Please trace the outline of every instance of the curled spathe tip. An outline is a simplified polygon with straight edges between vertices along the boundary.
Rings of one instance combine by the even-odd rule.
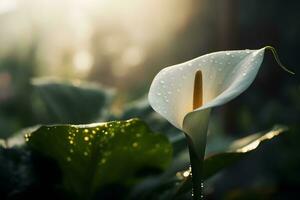
[[[295,72],[292,71],[283,65],[279,58],[278,54],[276,50],[273,46],[266,46],[265,48],[266,50],[270,50],[272,53],[278,65],[285,71],[293,75],[295,75]]]

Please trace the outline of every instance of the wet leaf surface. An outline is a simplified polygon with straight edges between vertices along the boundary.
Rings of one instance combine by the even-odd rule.
[[[43,126],[31,134],[27,134],[25,138],[30,148],[43,155],[51,158],[57,162],[62,172],[64,188],[72,194],[77,199],[92,199],[98,190],[106,186],[112,184],[133,185],[140,178],[146,175],[145,172],[151,172],[156,173],[165,169],[169,166],[172,158],[172,148],[166,137],[160,134],[156,134],[151,131],[145,123],[137,119],[123,121],[116,121],[105,123],[86,125],[71,125]]]

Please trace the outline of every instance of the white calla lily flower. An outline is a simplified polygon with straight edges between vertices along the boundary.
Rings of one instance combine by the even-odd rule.
[[[283,69],[293,74],[293,73],[284,67],[279,60],[276,52],[273,47],[268,46],[257,50],[245,50],[223,51],[207,54],[186,62],[165,68],[158,73],[154,79],[151,85],[148,97],[150,104],[154,110],[160,114],[176,127],[184,132],[187,137],[192,168],[193,188],[195,199],[202,199],[202,169],[202,162],[204,158],[206,142],[207,131],[211,109],[224,104],[235,98],[247,89],[254,80],[262,63],[265,51],[267,49],[271,50],[274,55],[277,62]]]
[[[273,47],[266,47],[256,50],[245,50],[223,51],[207,54],[186,62],[162,69],[155,77],[151,85],[148,97],[150,104],[154,110],[160,114],[176,127],[189,136],[195,146],[196,152],[202,156],[203,150],[199,145],[205,145],[208,122],[211,108],[224,104],[233,99],[246,90],[254,80],[263,60],[264,54],[266,49],[270,49],[274,54],[277,61],[281,64]]]
[[[221,105],[231,100],[247,89],[254,79],[263,60],[264,48],[257,50],[231,51],[224,51],[208,54],[189,61],[184,63],[165,68],[158,73],[154,79],[150,88],[149,97],[149,101],[154,110],[159,113],[177,128],[184,130],[184,119],[190,114],[203,111],[213,107]],[[194,93],[198,92],[199,99],[203,100],[196,108],[194,105]],[[198,83],[194,81],[201,81]],[[200,80],[195,80],[196,78]]]

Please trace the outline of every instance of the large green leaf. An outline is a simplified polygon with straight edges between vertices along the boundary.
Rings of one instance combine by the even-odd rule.
[[[99,116],[103,116],[104,112],[108,108],[111,101],[112,92],[103,88],[98,85],[83,83],[70,82],[54,80],[44,79],[35,79],[32,81],[34,92],[34,109],[36,116],[36,123],[47,123],[55,124],[59,123],[78,124],[82,124],[94,122]]]
[[[274,138],[287,130],[287,127],[274,127],[273,129],[255,134],[236,140],[229,145],[227,149],[223,151],[217,152],[211,155],[209,155],[205,158],[203,167],[204,175],[203,179],[205,180],[216,174],[227,167],[237,162],[259,147],[263,143]],[[189,174],[189,170],[177,174],[182,181],[182,182],[176,194],[182,194],[186,192],[191,190],[192,186],[191,177]]]
[[[78,199],[91,199],[97,191],[102,187],[109,184],[119,184],[130,185],[135,183],[137,175],[146,169],[165,170],[169,165],[172,158],[172,148],[166,137],[160,134],[154,134],[145,123],[137,119],[124,121],[116,121],[104,123],[87,125],[76,125],[43,126],[34,132],[26,135],[26,140],[30,148],[42,154],[55,160],[58,164],[62,171],[64,188]]]

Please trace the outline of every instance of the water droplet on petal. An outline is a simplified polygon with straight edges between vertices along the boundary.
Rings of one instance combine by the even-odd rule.
[[[245,72],[241,75],[246,76],[247,73]]]
[[[161,96],[161,93],[158,92],[157,95],[160,96]]]
[[[159,82],[162,84],[166,83],[162,80]]]
[[[226,55],[230,55],[230,52],[226,52]]]

